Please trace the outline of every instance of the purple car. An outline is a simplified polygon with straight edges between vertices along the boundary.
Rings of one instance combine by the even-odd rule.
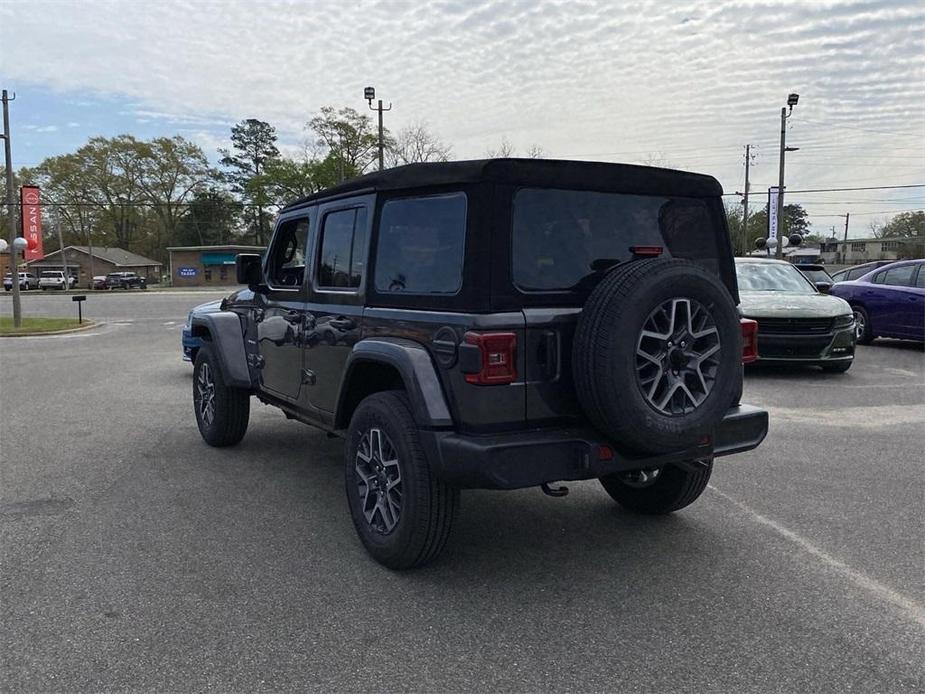
[[[852,307],[855,317],[858,343],[869,344],[875,337],[885,337],[907,339],[925,342],[925,260],[908,260],[895,262],[873,270],[855,280],[836,283],[831,289],[831,294],[847,301]]]

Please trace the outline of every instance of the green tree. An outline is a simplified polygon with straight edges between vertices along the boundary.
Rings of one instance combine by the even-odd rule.
[[[170,138],[162,137],[138,144],[142,170],[139,184],[158,221],[153,244],[156,255],[163,255],[163,238],[172,243],[177,235],[177,229],[186,203],[196,189],[206,184],[214,175],[209,166],[205,154],[199,146],[179,136]]]
[[[338,182],[364,173],[378,158],[378,130],[368,115],[362,114],[351,108],[345,107],[339,110],[327,105],[321,109],[319,114],[312,118],[305,128],[315,137],[314,141],[321,149],[326,158],[332,157],[338,171]],[[388,131],[384,130],[384,145],[387,151],[394,147],[394,141]]]
[[[925,237],[925,211],[911,211],[898,214],[891,218],[889,222],[881,226],[874,226],[874,233],[877,238],[894,237],[912,238],[915,237]]]
[[[218,149],[223,156],[220,163],[226,168],[226,177],[233,191],[237,193],[248,206],[245,215],[248,225],[252,230],[256,245],[263,245],[269,236],[269,223],[266,209],[271,203],[271,196],[265,185],[261,185],[267,164],[279,157],[279,151],[276,146],[277,138],[275,128],[268,123],[253,118],[244,120],[232,127],[231,132],[232,149]]]
[[[194,192],[178,221],[175,242],[180,245],[210,245],[227,243],[233,240],[237,234],[242,209],[240,203],[228,192],[214,186],[209,188],[200,188]]]

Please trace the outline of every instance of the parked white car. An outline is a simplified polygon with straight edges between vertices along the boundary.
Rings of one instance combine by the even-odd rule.
[[[40,285],[37,277],[34,274],[26,272],[19,272],[19,285],[21,290],[35,289]],[[13,284],[10,273],[7,273],[4,277],[3,282],[4,290],[11,291]]]
[[[40,273],[39,282],[39,286],[42,290],[53,289],[59,289],[63,290],[75,286],[76,282],[76,277],[69,275],[66,280],[64,271],[44,271]]]

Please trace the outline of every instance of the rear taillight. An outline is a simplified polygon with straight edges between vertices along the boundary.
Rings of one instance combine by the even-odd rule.
[[[754,362],[758,360],[758,323],[754,320],[744,318],[740,319],[743,342],[742,363],[746,364]]]
[[[517,341],[515,333],[501,332],[488,333],[468,332],[465,335],[465,344],[477,347],[480,355],[478,370],[465,374],[465,379],[469,384],[486,385],[509,384],[516,380],[516,345]]]

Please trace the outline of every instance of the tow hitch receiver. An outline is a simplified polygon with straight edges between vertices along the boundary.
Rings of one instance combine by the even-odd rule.
[[[551,497],[564,497],[568,495],[569,491],[568,487],[564,486],[558,487],[550,487],[548,483],[544,482],[540,486],[543,493]]]

